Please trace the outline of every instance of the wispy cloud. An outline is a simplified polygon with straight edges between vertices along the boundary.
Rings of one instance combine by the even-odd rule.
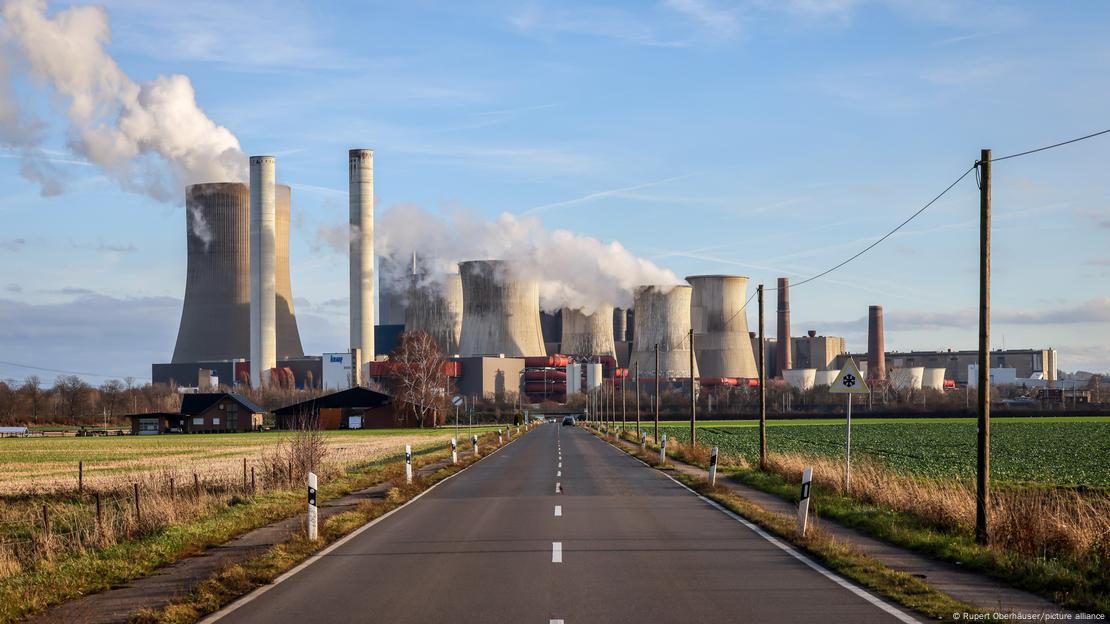
[[[538,206],[525,210],[521,214],[528,215],[556,208],[561,208],[593,202],[607,197],[618,196],[624,193],[662,185],[699,174],[695,172],[631,186],[612,189],[590,193],[586,195],[568,200],[550,203]]]
[[[740,33],[740,26],[738,12],[735,8],[726,8],[711,0],[665,0],[665,6],[692,20],[699,25],[712,36],[728,39],[734,37]]]
[[[26,248],[28,241],[26,238],[18,237],[16,238],[0,239],[0,250],[15,252],[19,252]]]
[[[650,21],[632,12],[608,7],[582,7],[571,9],[548,7],[540,2],[533,2],[511,14],[507,22],[516,32],[543,40],[548,40],[561,35],[587,36],[614,40],[639,45],[662,47],[687,47],[689,42],[663,37]]]

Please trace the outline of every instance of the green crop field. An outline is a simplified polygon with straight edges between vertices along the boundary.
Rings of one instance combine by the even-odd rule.
[[[999,418],[991,422],[991,478],[1001,481],[1054,485],[1110,487],[1110,417],[1084,417],[1080,418]],[[864,455],[902,472],[929,477],[966,479],[974,476],[976,460],[976,421],[972,419],[854,419],[852,429],[852,449],[854,458]],[[771,452],[789,452],[843,458],[845,431],[843,418],[799,421],[771,421],[768,427],[768,447]],[[753,461],[758,453],[758,429],[755,421],[701,421],[698,430],[699,443],[720,447],[722,453],[739,454]],[[688,423],[669,421],[660,425],[671,439],[685,440],[689,438]],[[650,435],[652,423],[643,423]]]

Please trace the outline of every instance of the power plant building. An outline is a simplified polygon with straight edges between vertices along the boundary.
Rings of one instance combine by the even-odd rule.
[[[946,350],[935,351],[885,352],[885,363],[889,370],[922,367],[928,369],[945,368],[944,378],[954,380],[957,385],[968,385],[968,366],[978,364],[978,350]],[[1042,379],[1048,381],[1058,381],[1057,365],[1058,357],[1056,349],[1016,349],[992,351],[989,356],[991,369],[1013,369],[1016,379]],[[852,354],[857,362],[866,358],[867,354]],[[843,358],[838,358],[838,365],[843,363]]]

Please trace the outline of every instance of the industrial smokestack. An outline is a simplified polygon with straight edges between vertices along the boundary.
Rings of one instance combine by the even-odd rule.
[[[350,305],[350,345],[359,349],[360,361],[353,364],[361,371],[364,362],[374,361],[375,355],[374,330],[375,323],[374,296],[374,200],[373,177],[373,151],[368,149],[350,149],[349,154],[349,205],[350,249],[349,253]]]
[[[694,332],[695,355],[700,374],[705,377],[756,378],[758,374],[748,330],[745,306],[748,277],[723,275],[687,276],[687,281],[692,285],[691,322]]]
[[[172,359],[174,364],[251,358],[251,317],[250,190],[246,184],[225,182],[191,185],[186,188],[187,258],[186,287],[178,336]],[[303,356],[291,293],[288,247],[291,205],[291,191],[287,185],[277,184],[276,189],[276,313],[277,355],[281,358]]]
[[[608,305],[600,305],[589,315],[580,309],[562,308],[562,333],[560,349],[563,354],[584,356],[610,356],[615,358],[616,354],[612,328],[613,308]]]
[[[615,342],[624,342],[628,340],[628,310],[625,308],[615,308],[613,314],[613,336]]]
[[[443,282],[433,282],[422,284],[415,284],[409,297],[404,320],[405,332],[424,332],[433,338],[442,352],[447,355],[459,354],[459,341],[461,332],[463,305],[462,284],[460,275],[456,273],[443,276]]]
[[[459,351],[462,356],[499,355],[514,357],[547,355],[539,320],[539,287],[537,281],[511,275],[507,262],[496,260],[459,262],[459,271],[462,280],[463,302],[463,315]]]
[[[871,380],[884,381],[886,377],[885,358],[885,346],[883,312],[882,307],[878,305],[873,305],[869,307],[868,326],[868,360],[867,378]]]
[[[790,331],[789,288],[789,278],[778,278],[777,284],[778,300],[777,309],[778,313],[777,338],[777,356],[774,376],[782,378],[782,371],[793,368],[792,361]]]
[[[636,288],[634,302],[635,316],[633,353],[629,363],[632,367],[638,363],[642,375],[667,378],[688,378],[690,374],[690,347],[689,340],[692,288],[686,285],[672,286],[647,285]],[[654,346],[659,347],[659,370],[656,372]],[[696,361],[694,375],[698,375]]]
[[[250,225],[251,319],[251,385],[256,388],[270,385],[270,372],[276,365],[276,220],[275,159],[271,156],[253,156],[249,158],[250,174]]]

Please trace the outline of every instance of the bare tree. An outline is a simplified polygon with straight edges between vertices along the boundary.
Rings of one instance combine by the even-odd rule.
[[[24,396],[31,413],[31,419],[33,423],[37,423],[40,409],[43,403],[43,395],[40,387],[41,381],[39,377],[35,375],[31,375],[26,378],[20,390]]]
[[[389,378],[389,384],[395,400],[399,405],[398,414],[405,422],[410,414],[421,428],[428,422],[437,424],[446,400],[449,382],[445,369],[445,358],[433,338],[425,332],[406,332],[401,335],[400,344],[390,356],[391,372]]]
[[[123,398],[124,387],[123,383],[116,379],[112,379],[103,383],[99,389],[100,401],[101,409],[107,416],[109,420],[114,421],[118,409],[123,406]]]

